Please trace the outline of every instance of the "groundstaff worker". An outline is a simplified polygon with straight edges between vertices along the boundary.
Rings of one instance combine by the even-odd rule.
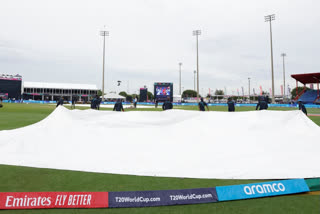
[[[155,101],[155,108],[159,107],[158,106],[158,104],[159,102],[157,98]]]
[[[91,109],[96,109],[96,98],[94,97],[91,101]]]
[[[134,108],[138,107],[137,106],[137,101],[138,101],[137,97],[135,97],[134,102]]]
[[[307,111],[304,105],[301,101],[298,102],[299,106],[299,111],[300,109],[303,113],[307,115]]]
[[[95,106],[96,104],[96,109],[99,110],[100,108],[101,101],[103,101],[101,99],[97,94],[96,98],[96,102]]]
[[[124,113],[124,109],[122,103],[120,99],[118,99],[114,106],[113,111],[123,111]]]
[[[205,111],[205,106],[207,109],[208,112],[209,110],[207,103],[203,101],[203,98],[201,98],[201,100],[198,105],[200,111]]]
[[[264,110],[268,109],[268,103],[266,99],[268,98],[263,97],[259,97],[258,100],[259,98],[258,103],[256,107],[256,109],[257,111],[259,107],[259,110]]]
[[[171,102],[169,96],[168,99],[163,103],[162,108],[164,110],[172,109],[173,107],[172,103]]]
[[[228,98],[228,103],[227,101],[228,107],[228,111],[230,112],[234,112],[235,110],[235,105],[234,100],[233,102],[231,98]]]
[[[77,100],[75,96],[72,97],[71,109],[75,109],[75,105],[76,101]]]
[[[59,105],[63,106],[64,100],[62,96],[57,103],[56,107],[60,106]]]

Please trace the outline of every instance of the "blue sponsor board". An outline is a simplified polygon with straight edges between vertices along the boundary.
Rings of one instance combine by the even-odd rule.
[[[140,207],[159,206],[174,205],[185,204],[189,204],[208,203],[217,202],[217,196],[215,188],[200,188],[196,189],[172,190],[145,191],[139,191],[117,192],[109,192],[108,197],[109,202],[109,206],[114,208],[119,207]]]
[[[236,200],[263,197],[290,194],[306,192],[310,191],[304,179],[293,179],[291,180],[282,180],[269,182],[249,184],[240,185],[224,186],[216,187],[218,198],[219,201],[223,201]]]

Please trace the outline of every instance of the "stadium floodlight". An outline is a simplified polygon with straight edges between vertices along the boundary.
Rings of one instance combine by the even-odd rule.
[[[272,37],[272,26],[271,22],[275,20],[275,14],[273,14],[265,16],[265,22],[269,22],[270,24],[270,36],[271,52],[271,65],[272,81],[272,103],[275,103],[274,88],[274,75],[273,58],[273,54]]]
[[[104,98],[104,81],[105,77],[104,79],[105,67],[105,37],[108,36],[109,36],[109,31],[102,30],[104,31],[100,31],[100,35],[103,36],[103,67],[102,82],[102,101],[106,100]]]
[[[197,102],[199,102],[199,61],[198,46],[198,36],[201,35],[201,30],[194,30],[193,32],[193,36],[196,36],[196,43],[197,59]]]
[[[285,61],[286,53],[282,53],[281,55],[283,58],[283,102],[285,99],[285,92],[286,90],[285,87],[286,89],[285,84]]]
[[[197,71],[195,69],[194,71],[194,91],[196,91],[196,75]]]
[[[182,95],[181,92],[181,68],[182,64],[180,61],[179,66],[179,91],[180,97]]]
[[[248,78],[248,91],[249,103],[251,103],[250,98],[250,78]]]

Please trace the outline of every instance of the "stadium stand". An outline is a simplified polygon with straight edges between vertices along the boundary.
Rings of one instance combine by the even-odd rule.
[[[317,90],[307,90],[306,92],[302,94],[298,100],[299,101],[303,102],[301,103],[311,104],[315,102],[317,98],[318,94]]]
[[[297,87],[296,93],[297,93],[295,98],[293,99],[296,101],[300,101],[304,103],[318,103],[318,102],[320,98],[320,92],[319,88],[320,78],[320,73],[308,73],[304,74],[294,74],[290,76],[296,80],[296,89]],[[306,84],[316,84],[317,86],[317,90],[306,90]],[[298,94],[298,82],[302,83],[304,85],[304,89]]]

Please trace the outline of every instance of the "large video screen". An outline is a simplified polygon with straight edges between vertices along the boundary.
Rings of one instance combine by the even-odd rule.
[[[172,102],[173,94],[173,84],[171,83],[154,83],[154,89],[155,99],[157,99],[159,101],[164,101],[168,99],[169,97]]]
[[[156,95],[159,96],[170,96],[171,92],[170,86],[156,86]]]
[[[12,80],[0,79],[0,93],[4,94],[8,94],[8,98],[13,99],[13,98],[18,99],[22,98],[21,97],[21,80]]]

